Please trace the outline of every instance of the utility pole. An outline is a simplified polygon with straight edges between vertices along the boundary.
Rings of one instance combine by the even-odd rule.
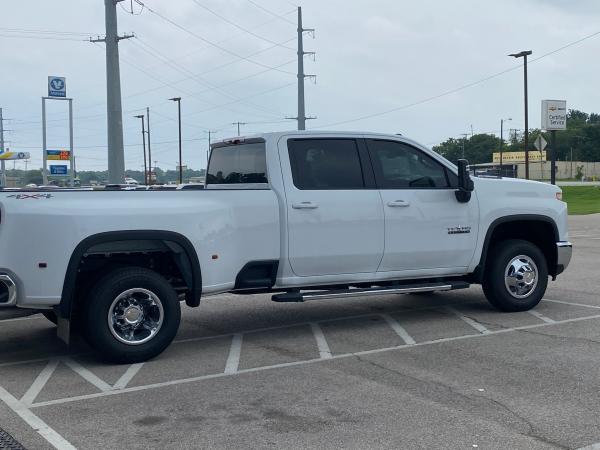
[[[554,185],[556,184],[556,158],[557,154],[556,139],[556,130],[552,130],[551,133],[551,184]]]
[[[239,122],[233,122],[232,125],[237,125],[237,136],[240,136],[240,126],[243,125],[247,125],[247,123],[241,122],[237,121]]]
[[[148,185],[147,161],[146,158],[146,146],[145,133],[144,120],[144,116],[142,113],[141,115],[137,115],[133,117],[141,119],[142,127],[143,149],[144,173],[144,185]]]
[[[107,92],[107,126],[108,148],[108,181],[112,184],[124,183],[125,170],[123,136],[122,111],[120,77],[118,44],[120,40],[131,38],[133,34],[118,36],[116,5],[124,0],[105,0],[105,21],[106,33],[105,38],[90,39],[91,42],[104,42],[106,46],[106,70]]]
[[[522,51],[518,53],[515,53],[508,55],[517,58],[523,57],[524,61],[524,99],[525,121],[524,139],[525,149],[525,163],[526,179],[529,179],[529,145],[528,122],[528,88],[527,65],[527,56],[532,54],[531,50],[527,51]]]
[[[298,7],[297,12],[298,16],[297,23],[297,32],[298,38],[297,48],[298,70],[297,74],[298,86],[298,99],[297,103],[298,108],[297,115],[298,130],[306,130],[306,120],[310,119],[314,119],[314,117],[306,117],[305,108],[305,103],[304,82],[307,77],[315,78],[315,75],[306,75],[304,72],[304,56],[308,54],[313,56],[315,52],[305,52],[303,45],[303,36],[304,32],[309,32],[314,33],[314,29],[307,29],[303,28],[302,19],[302,8]]]
[[[176,97],[168,99],[177,102],[178,106],[178,119],[179,141],[179,184],[183,184],[183,175],[182,152],[182,136],[181,129],[182,131],[181,124],[181,97]],[[238,134],[239,136],[239,131]]]
[[[5,147],[4,139],[3,112],[2,108],[0,108],[0,153],[4,153]],[[0,186],[6,187],[6,173],[5,160],[1,160],[1,169],[2,173],[1,175]]]
[[[148,184],[151,185],[153,184],[152,177],[152,169],[151,148],[151,144],[150,123],[150,116],[149,107],[147,107],[146,110],[147,124],[148,146],[148,166],[149,164],[148,172],[149,170],[148,177]]]
[[[462,159],[466,158],[465,157],[465,142],[466,138],[469,134],[467,133],[463,133],[462,136],[463,136],[462,143]]]
[[[512,119],[513,118],[508,118],[506,119],[501,119],[501,123],[500,150],[500,177],[504,176],[503,175],[503,151],[504,147],[503,130],[503,125],[504,121],[511,121]]]

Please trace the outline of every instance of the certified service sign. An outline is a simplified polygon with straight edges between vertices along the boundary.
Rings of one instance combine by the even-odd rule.
[[[48,97],[66,97],[66,80],[64,77],[48,76]]]
[[[555,130],[565,130],[566,128],[567,113],[565,100],[542,100],[542,107],[541,128],[548,131]]]

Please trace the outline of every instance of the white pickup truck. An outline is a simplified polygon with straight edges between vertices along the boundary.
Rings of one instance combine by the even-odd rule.
[[[486,298],[501,311],[522,311],[535,307],[545,293],[549,275],[553,279],[569,265],[572,247],[568,240],[567,209],[558,187],[542,183],[513,179],[470,178],[465,160],[455,166],[436,153],[408,139],[395,135],[337,132],[285,132],[230,139],[213,144],[204,190],[0,191],[0,309],[21,308],[41,311],[58,325],[58,335],[67,341],[72,330],[78,330],[105,359],[117,362],[140,362],[160,354],[175,337],[180,321],[180,303],[197,308],[202,297],[227,292],[241,294],[272,293],[274,301],[289,302],[381,294],[414,293],[464,288],[473,283],[482,284]]]

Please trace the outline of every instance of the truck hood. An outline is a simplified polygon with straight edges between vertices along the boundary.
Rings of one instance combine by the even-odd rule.
[[[480,188],[511,196],[524,197],[536,197],[557,199],[555,194],[562,191],[559,187],[548,183],[522,179],[510,178],[494,178],[472,177],[476,189]]]

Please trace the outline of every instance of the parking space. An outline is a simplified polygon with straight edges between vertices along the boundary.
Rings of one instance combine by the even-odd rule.
[[[117,366],[104,364],[79,340],[69,350],[55,338],[55,328],[42,316],[0,321],[0,426],[28,448],[228,448],[235,447],[340,448],[406,447],[417,448],[580,448],[600,441],[600,405],[598,371],[600,364],[600,309],[597,269],[588,262],[600,258],[600,242],[587,236],[600,234],[600,218],[574,219],[572,235],[577,248],[569,271],[550,287],[546,297],[534,311],[508,314],[495,311],[487,304],[479,287],[455,292],[322,301],[305,304],[276,304],[264,295],[248,297],[222,296],[205,299],[199,309],[185,310],[182,327],[175,343],[162,356],[143,364]]]

